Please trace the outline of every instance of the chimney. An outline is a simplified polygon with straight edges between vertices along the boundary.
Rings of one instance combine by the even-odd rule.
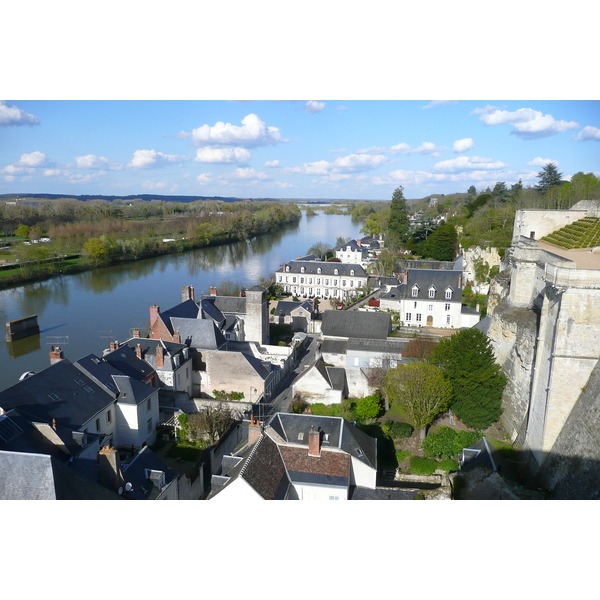
[[[359,239],[357,239],[356,242],[359,247],[361,246],[361,240]]]
[[[458,277],[458,288],[461,288],[462,286],[462,272]]]
[[[109,349],[111,352],[117,350],[119,346],[119,345],[118,341],[111,341],[109,344]]]
[[[160,311],[160,307],[156,305],[154,305],[150,307],[150,326],[151,328],[156,321],[158,317],[158,315]]]
[[[99,451],[98,458],[98,482],[105,487],[117,493],[119,489],[123,487],[124,481],[123,475],[121,471],[120,463],[118,454],[114,448],[109,446],[105,446]]]
[[[52,365],[64,359],[64,354],[60,346],[56,346],[52,345],[51,350],[49,354],[50,360],[50,364]]]
[[[190,299],[195,300],[194,286],[182,286],[182,293],[181,298],[183,303],[184,302]]]
[[[321,456],[321,430],[315,430],[312,426],[309,432],[308,445],[309,446],[308,453],[309,456],[317,457]]]
[[[156,347],[156,364],[157,368],[163,368],[164,366],[164,351],[161,340],[159,342]]]
[[[142,359],[143,359],[141,344],[138,343],[136,346],[135,351],[137,358]]]
[[[52,427],[56,432],[56,419],[54,418],[52,418]]]
[[[173,336],[173,342],[177,343],[181,343],[181,337],[179,331],[176,331]]]
[[[141,337],[141,333],[139,328],[134,328],[133,331],[133,337],[139,338]]]
[[[251,417],[250,424],[248,430],[248,444],[253,445],[259,438],[261,434],[261,430],[260,421],[255,419],[253,415]]]
[[[212,286],[210,286],[209,291],[209,295],[214,296],[218,295],[217,294],[217,290],[216,287]]]

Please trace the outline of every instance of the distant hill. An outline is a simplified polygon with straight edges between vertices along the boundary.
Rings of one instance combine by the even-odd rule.
[[[291,199],[287,198],[243,198],[235,197],[203,196],[140,194],[124,196],[106,195],[84,195],[62,194],[28,193],[14,194],[0,194],[0,199],[9,200],[13,200],[17,198],[23,199],[27,198],[32,199],[49,199],[72,198],[82,201],[101,200],[105,200],[110,202],[118,200],[123,201],[132,201],[136,200],[190,203],[200,200],[230,202],[237,202],[246,200],[261,201],[296,202],[308,203],[341,202],[351,201],[353,200],[335,199],[307,199],[295,198]]]

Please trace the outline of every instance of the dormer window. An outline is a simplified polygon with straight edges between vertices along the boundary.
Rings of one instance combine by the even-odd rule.
[[[350,271],[350,276],[354,276],[355,271],[352,269]]]
[[[436,290],[435,287],[431,286],[428,291],[428,297],[431,298],[435,298],[435,294]]]
[[[417,285],[414,285],[412,288],[412,297],[416,297],[418,296],[419,288]]]
[[[445,291],[445,299],[450,299],[452,298],[452,294],[453,292],[451,288],[447,288]]]
[[[290,267],[288,266],[286,266],[286,272],[289,272],[290,271]]]
[[[321,274],[322,270],[320,267],[318,268],[317,269],[317,274]]]
[[[339,271],[337,268],[335,269],[334,270],[334,275],[338,275]]]
[[[305,267],[301,267],[301,273],[304,273],[305,271]]]

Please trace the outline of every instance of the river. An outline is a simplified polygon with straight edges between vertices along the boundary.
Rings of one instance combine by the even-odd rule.
[[[334,246],[337,236],[357,238],[362,223],[353,223],[350,216],[320,214],[309,218],[303,213],[300,223],[249,241],[214,247],[88,271],[0,291],[0,323],[37,314],[41,334],[11,343],[2,340],[0,347],[0,391],[13,384],[24,372],[41,370],[49,366],[49,352],[52,344],[61,346],[67,359],[74,361],[90,353],[101,355],[111,339],[122,341],[131,337],[133,328],[147,328],[150,306],[156,304],[165,310],[180,303],[182,285],[194,285],[197,298],[225,279],[249,287],[257,283],[259,277],[272,275],[282,263],[304,254],[314,244],[320,241]]]

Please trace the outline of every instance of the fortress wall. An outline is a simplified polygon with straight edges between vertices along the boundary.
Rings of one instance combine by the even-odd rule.
[[[533,239],[539,239],[571,223],[587,216],[589,212],[585,209],[579,210],[533,210],[516,210],[513,232],[513,242],[517,240],[519,236],[530,237],[533,231]]]

